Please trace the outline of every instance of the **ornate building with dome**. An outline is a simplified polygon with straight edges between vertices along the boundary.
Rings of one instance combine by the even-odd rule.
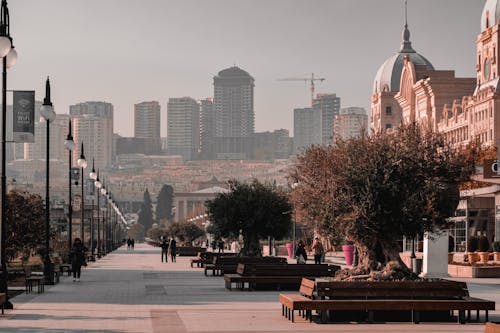
[[[403,31],[403,41],[399,51],[384,62],[376,74],[371,101],[371,117],[370,121],[372,133],[396,128],[403,123],[415,122],[444,134],[449,143],[458,146],[477,140],[484,146],[493,146],[500,140],[500,72],[499,64],[500,20],[500,0],[487,0],[481,18],[481,31],[476,42],[476,78],[457,78],[452,70],[436,70],[431,62],[414,50],[410,41],[410,32],[406,22]],[[450,219],[456,223],[449,233],[454,237],[456,246],[455,251],[466,251],[468,247],[468,238],[472,235],[485,234],[489,240],[500,240],[500,178],[487,180],[498,185],[467,191],[461,191],[461,199],[455,215]],[[481,174],[477,180],[483,179]]]

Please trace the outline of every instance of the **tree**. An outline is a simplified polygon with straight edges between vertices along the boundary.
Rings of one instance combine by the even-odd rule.
[[[188,222],[175,222],[170,224],[167,229],[170,236],[178,238],[180,242],[191,245],[192,241],[205,235],[205,230],[194,223]]]
[[[452,215],[458,204],[459,197],[458,184],[468,179],[473,171],[477,152],[473,147],[467,154],[446,144],[442,135],[423,129],[417,125],[401,126],[396,132],[376,134],[369,138],[365,137],[343,141],[338,139],[333,146],[311,148],[298,158],[298,162],[290,172],[290,181],[297,185],[292,194],[293,202],[306,213],[309,222],[314,222],[317,228],[330,235],[339,234],[354,242],[358,249],[359,259],[358,273],[363,274],[383,269],[390,261],[395,261],[394,270],[409,272],[399,256],[399,242],[405,236],[411,239],[418,234],[438,231],[448,226],[447,218]]]
[[[157,223],[160,224],[164,220],[169,220],[172,218],[173,200],[173,193],[174,195],[173,187],[167,184],[163,185],[157,198],[156,215]]]
[[[145,231],[145,229],[143,225],[138,223],[133,224],[128,231],[128,237],[129,237],[135,240],[140,240],[144,239]]]
[[[28,257],[38,249],[42,247],[45,242],[45,207],[43,199],[38,195],[31,194],[26,192],[12,191],[7,194],[6,211],[6,257],[10,260],[16,259],[21,254],[24,259]],[[52,231],[51,236],[54,236]]]
[[[231,192],[218,194],[216,198],[206,203],[208,215],[212,224],[211,231],[224,237],[237,238],[241,230],[244,240],[244,245],[240,254],[246,256],[260,256],[261,252],[259,243],[260,239],[271,237],[281,239],[289,233],[291,226],[291,217],[292,207],[285,192],[269,184],[263,184],[255,180],[249,184],[232,181]]]
[[[153,221],[152,206],[150,195],[148,189],[144,192],[143,201],[139,214],[138,219],[138,223],[142,225],[143,225],[145,230],[148,230],[152,228]]]

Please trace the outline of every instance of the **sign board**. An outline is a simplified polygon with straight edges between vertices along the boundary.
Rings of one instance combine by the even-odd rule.
[[[500,178],[500,174],[498,172],[498,161],[496,160],[484,160],[483,174],[483,178],[485,179]]]
[[[13,142],[23,142],[34,143],[34,125],[35,91],[13,91]]]

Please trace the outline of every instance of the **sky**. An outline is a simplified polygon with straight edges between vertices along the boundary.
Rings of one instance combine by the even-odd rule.
[[[399,50],[404,22],[403,0],[135,0],[9,0],[11,33],[19,58],[17,64],[8,71],[8,90],[36,90],[37,99],[43,99],[45,77],[51,76],[52,98],[56,113],[69,113],[69,105],[87,101],[105,101],[114,104],[115,132],[123,136],[133,136],[133,107],[137,102],[159,100],[162,109],[161,130],[166,135],[166,111],[168,98],[186,96],[201,99],[213,96],[213,77],[222,69],[236,65],[250,73],[255,79],[255,131],[268,131],[285,127],[293,134],[293,108],[310,106],[309,84],[298,81],[278,81],[279,78],[316,76],[327,79],[316,84],[316,93],[335,93],[341,97],[342,107],[359,106],[369,109],[374,77],[379,67],[386,59]],[[485,0],[408,0],[408,22],[414,49],[428,59],[436,69],[455,70],[458,77],[475,77],[476,38],[480,31],[480,19]]]

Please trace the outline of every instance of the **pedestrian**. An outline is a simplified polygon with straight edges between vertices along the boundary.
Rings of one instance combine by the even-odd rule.
[[[214,239],[211,243],[212,252],[215,252],[217,243],[216,242]]]
[[[131,249],[134,250],[135,241],[132,237],[131,242]]]
[[[240,247],[239,243],[235,240],[231,243],[231,252],[235,253],[239,253],[240,251]]]
[[[224,253],[224,242],[221,238],[218,242],[217,247],[218,245],[218,252],[220,253]]]
[[[323,258],[324,248],[318,237],[316,237],[313,243],[312,247],[314,255],[315,264],[321,264],[322,256]]]
[[[208,250],[209,246],[209,242],[208,237],[206,240],[205,246]]]
[[[307,255],[304,244],[301,239],[301,241],[299,241],[298,245],[295,251],[295,257],[297,261],[297,264],[306,264],[307,259]]]
[[[127,250],[130,250],[131,246],[131,241],[130,236],[127,240]]]
[[[172,262],[176,262],[176,243],[175,238],[173,238],[170,240],[169,251],[170,249],[171,260]]]
[[[81,271],[81,266],[86,266],[85,255],[87,248],[85,248],[80,238],[75,238],[71,251],[71,260],[73,276],[73,282],[77,281],[78,282],[80,281]]]
[[[165,237],[163,237],[162,242],[160,245],[161,247],[161,261],[162,263],[165,256],[165,262],[168,262],[168,253],[169,243],[167,238]]]

